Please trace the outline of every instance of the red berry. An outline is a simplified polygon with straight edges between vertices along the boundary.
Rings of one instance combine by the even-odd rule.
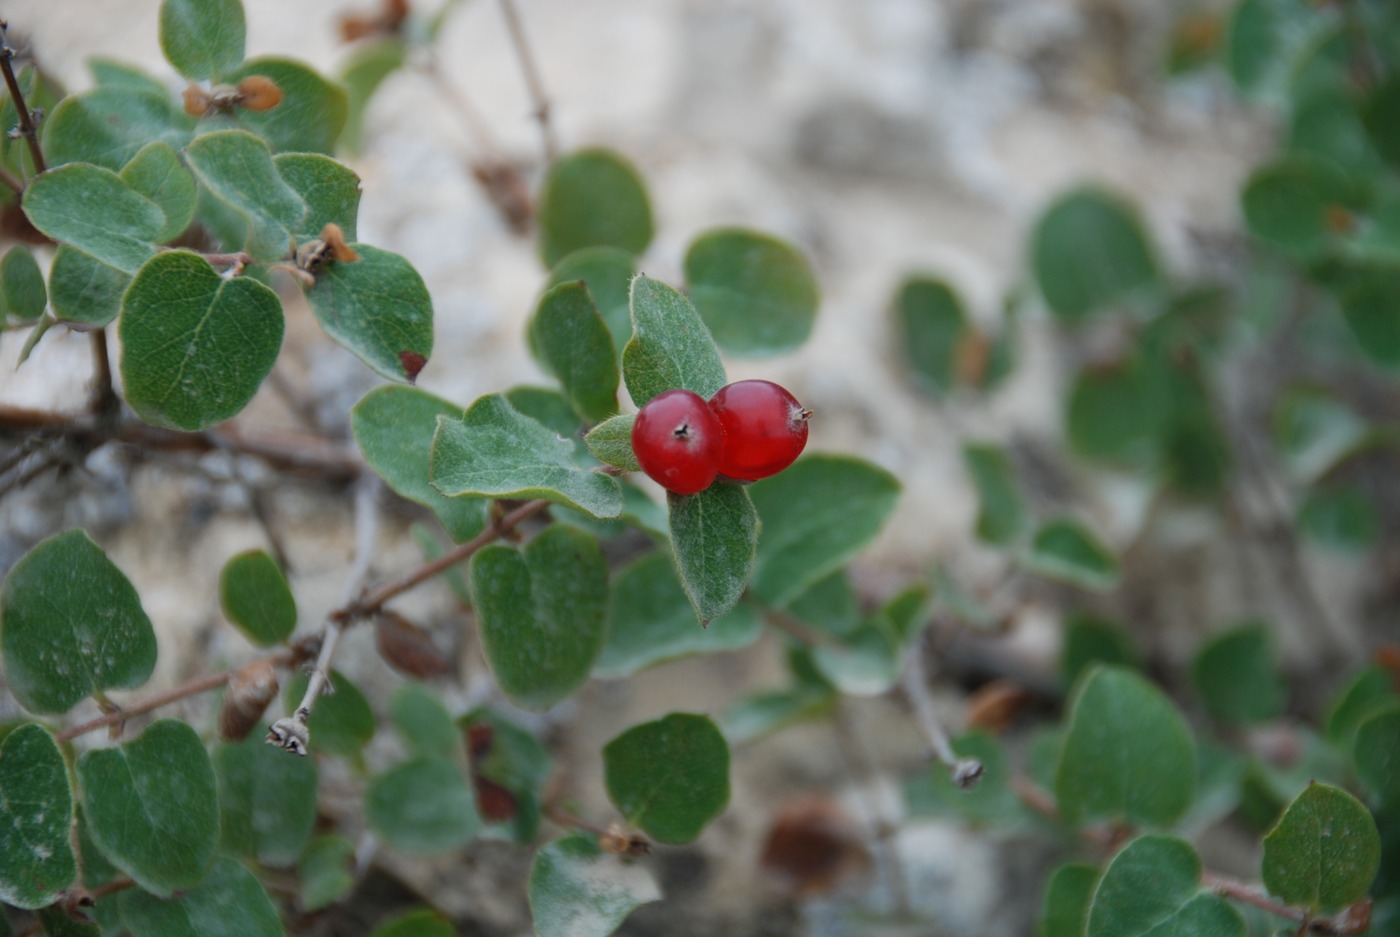
[[[789,466],[803,452],[808,436],[808,419],[810,415],[787,390],[772,382],[761,380],[747,380],[730,384],[720,389],[708,403],[718,420],[723,438],[723,448],[719,460],[719,473],[732,478],[753,481],[773,475]]]
[[[644,472],[668,490],[677,494],[694,494],[709,487],[717,475],[722,441],[720,426],[704,399],[689,390],[673,389],[656,395],[641,408],[633,425],[631,440],[634,452]]]

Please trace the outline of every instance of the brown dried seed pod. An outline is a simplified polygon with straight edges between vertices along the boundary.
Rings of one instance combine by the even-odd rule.
[[[261,75],[251,75],[238,82],[239,103],[246,109],[256,111],[265,111],[277,107],[282,101],[282,91],[271,79]]]
[[[346,242],[341,228],[336,223],[327,223],[321,233],[320,238],[324,243],[331,259],[340,262],[348,263],[357,261],[360,257]]]
[[[212,100],[207,91],[195,84],[189,84],[182,93],[184,111],[192,117],[203,117],[209,112]]]
[[[449,675],[453,669],[452,664],[434,643],[426,631],[396,612],[385,610],[380,613],[376,621],[376,642],[380,654],[387,663],[405,675],[421,679]]]
[[[999,679],[990,682],[978,689],[971,697],[965,723],[969,729],[980,728],[994,734],[1001,734],[1034,699],[1029,691],[1009,680]]]
[[[255,660],[237,670],[230,676],[219,718],[220,737],[227,741],[242,741],[260,721],[269,703],[275,698],[279,689],[279,684],[273,664],[266,660]]]

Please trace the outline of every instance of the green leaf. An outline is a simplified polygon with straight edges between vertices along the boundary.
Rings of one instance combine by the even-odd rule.
[[[1085,863],[1067,863],[1057,868],[1048,881],[1042,907],[1041,918],[1037,937],[1084,937],[1088,912],[1093,891],[1099,876],[1098,867]]]
[[[165,215],[156,204],[130,188],[115,172],[87,164],[76,164],[53,169],[36,177],[27,185],[22,202],[25,213],[36,228],[54,240],[64,242],[106,264],[130,275],[155,253],[153,243],[165,224]]]
[[[851,636],[861,625],[860,600],[845,570],[839,569],[815,583],[788,606],[788,612],[802,621],[828,634],[839,637]]]
[[[46,937],[101,937],[101,931],[96,924],[86,922],[73,916],[60,904],[37,910],[38,920]]]
[[[94,57],[87,60],[87,66],[92,75],[96,85],[131,89],[149,92],[162,96],[168,96],[169,91],[165,83],[139,68],[128,63],[100,57]]]
[[[623,350],[623,375],[629,394],[639,408],[655,395],[674,388],[684,388],[708,399],[726,383],[724,367],[709,331],[689,300],[675,289],[640,274],[632,281],[630,299],[633,335]]]
[[[1024,816],[1024,808],[1009,784],[1011,773],[1004,749],[996,738],[982,730],[974,730],[954,739],[950,745],[957,757],[974,759],[983,765],[983,775],[974,788],[964,789],[955,783],[948,767],[937,761],[905,784],[905,797],[910,815],[917,817],[953,817],[984,826],[1013,824]]]
[[[184,151],[191,168],[210,193],[248,219],[249,235],[244,247],[256,260],[278,260],[288,255],[296,233],[302,230],[308,207],[299,195],[283,180],[277,170],[267,143],[257,135],[241,130],[224,130],[197,136]]]
[[[500,544],[486,547],[472,557],[469,574],[484,654],[503,692],[515,705],[542,712],[568,696],[585,683],[606,639],[607,565],[595,540],[582,530],[554,524],[520,550]]]
[[[676,564],[681,583],[701,623],[706,624],[732,610],[748,584],[755,562],[758,527],[755,509],[748,492],[739,485],[718,484],[694,495],[668,494],[669,527]]]
[[[871,696],[885,693],[897,682],[904,666],[904,654],[927,621],[930,595],[926,587],[915,585],[900,592],[845,640],[835,645],[822,645],[813,651],[812,660],[823,677],[844,693],[854,696]]]
[[[1331,216],[1334,210],[1343,207],[1351,200],[1346,178],[1331,164],[1300,157],[1287,157],[1256,170],[1250,178],[1241,195],[1246,224],[1250,232],[1261,241],[1300,259],[1312,258],[1322,252],[1335,237]]]
[[[772,607],[783,607],[803,593],[809,586],[845,564],[874,538],[895,506],[900,487],[894,476],[870,463],[849,457],[808,455],[780,474],[751,485],[748,489],[763,526],[751,588],[756,597]]]
[[[1365,127],[1376,150],[1392,167],[1400,167],[1400,134],[1394,126],[1393,116],[1400,107],[1400,79],[1392,75],[1372,91],[1365,105],[1363,116]]]
[[[946,565],[940,564],[933,569],[934,592],[937,602],[963,624],[979,631],[988,631],[998,627],[1003,619],[974,596],[955,579]]]
[[[1379,665],[1373,665],[1359,672],[1344,689],[1330,710],[1326,723],[1326,737],[1344,751],[1352,750],[1355,734],[1360,724],[1377,712],[1389,708],[1400,699],[1393,676],[1387,669]]]
[[[357,444],[367,463],[398,495],[430,508],[454,541],[461,543],[474,537],[485,527],[487,503],[483,498],[447,497],[429,482],[432,451],[431,443],[439,416],[461,419],[465,412],[461,407],[417,389],[392,385],[374,389],[351,410],[351,427]]]
[[[1120,623],[1083,614],[1075,614],[1066,621],[1061,658],[1062,684],[1067,687],[1073,686],[1085,670],[1095,662],[1135,668],[1139,666],[1140,655],[1127,629]]]
[[[398,765],[374,780],[366,794],[366,818],[370,826],[385,843],[405,853],[424,855],[448,853],[464,845],[474,837],[480,825],[474,794],[456,766],[439,758],[419,758]]]
[[[1328,549],[1346,552],[1362,552],[1374,545],[1380,534],[1378,508],[1373,499],[1356,486],[1317,488],[1308,493],[1299,508],[1297,520],[1299,530],[1316,543]]]
[[[233,623],[258,647],[267,647],[286,640],[295,628],[298,616],[295,600],[285,577],[273,558],[264,550],[251,550],[236,555],[228,560],[221,571],[219,584],[221,605],[226,617]]]
[[[70,842],[70,828],[75,810],[66,762],[52,735],[40,725],[26,724],[9,733],[0,747],[0,897],[6,904],[33,910],[57,901],[76,880],[77,866]]]
[[[504,788],[514,800],[515,813],[507,829],[516,841],[523,844],[533,841],[539,824],[541,790],[552,774],[552,761],[548,753],[534,736],[488,708],[478,708],[460,720],[459,724],[472,740],[471,756],[473,777],[477,782],[484,780]]]
[[[249,60],[224,78],[235,85],[245,77],[256,75],[271,79],[282,93],[281,103],[266,112],[238,109],[237,116],[240,122],[268,141],[276,152],[316,153],[330,155],[346,123],[348,113],[347,92],[300,62],[278,57],[263,57]]]
[[[550,271],[548,285],[552,287],[565,282],[583,281],[611,335],[617,357],[620,362],[625,345],[632,336],[632,324],[630,308],[630,286],[636,272],[634,255],[629,252],[615,247],[589,247],[567,254]]]
[[[323,330],[377,373],[391,380],[414,382],[433,350],[433,309],[430,296],[417,270],[401,255],[360,243],[351,245],[360,257],[356,262],[331,262],[316,273],[316,284],[305,291],[308,300]]]
[[[522,414],[542,424],[573,443],[578,454],[582,455],[586,448],[579,437],[582,425],[579,417],[563,394],[556,389],[528,386],[515,386],[505,391],[503,395],[512,407]]]
[[[1275,827],[1264,837],[1261,876],[1267,891],[1289,904],[1303,906],[1314,912],[1347,906],[1365,897],[1380,864],[1381,843],[1375,820],[1365,806],[1349,793],[1331,785],[1313,782],[1292,801]]]
[[[462,755],[462,737],[452,717],[438,697],[423,687],[409,683],[397,690],[390,703],[390,718],[414,755],[453,761]]]
[[[305,238],[318,237],[327,224],[337,224],[348,242],[357,238],[357,219],[361,193],[361,180],[355,172],[331,158],[313,153],[282,153],[273,157],[273,162],[280,177],[305,203],[307,211],[296,234]]]
[[[1097,666],[1086,673],[1071,696],[1068,729],[1055,779],[1055,792],[1061,813],[1071,824],[1102,818],[1121,820],[1137,825],[1168,826],[1181,817],[1193,802],[1196,779],[1196,747],[1191,732],[1172,702],[1158,689],[1133,671],[1111,666]]]
[[[1170,403],[1144,363],[1135,356],[1126,362],[1083,370],[1076,376],[1070,391],[1066,413],[1066,431],[1070,444],[1077,453],[1088,458],[1129,465],[1142,465],[1157,456]]]
[[[376,928],[369,937],[455,937],[457,931],[453,924],[436,911],[424,909],[409,912],[394,918]]]
[[[1400,370],[1400,280],[1392,271],[1377,270],[1360,273],[1346,282],[1340,293],[1341,311],[1364,355],[1377,365],[1392,370]]]
[[[1122,301],[1158,279],[1153,253],[1134,207],[1115,194],[1097,188],[1079,188],[1061,195],[1038,220],[1032,236],[1032,264],[1037,281],[1050,309],[1063,320],[1078,320]]]
[[[193,431],[203,429],[233,417],[247,405],[270,372],[281,347],[284,325],[280,300],[270,288],[249,277],[222,278],[201,256],[181,250],[161,253],[142,266],[125,294],[118,330],[122,346],[120,368],[127,401],[143,420],[159,426]]]
[[[662,893],[647,870],[601,850],[593,839],[579,835],[572,835],[547,844],[539,850],[532,866],[529,883],[529,900],[536,937],[606,937],[614,932],[634,909],[643,904],[660,900]]]
[[[1019,538],[1027,523],[1027,517],[1012,462],[1003,448],[990,444],[968,444],[963,447],[964,463],[976,486],[979,496],[979,511],[976,523],[976,531],[979,538],[992,545],[1005,546]]]
[[[1044,522],[1036,532],[1029,551],[1020,558],[1021,567],[1039,576],[1095,591],[1109,591],[1118,585],[1120,574],[1118,561],[1087,527],[1073,519],[1059,518]]]
[[[1245,922],[1227,901],[1214,894],[1200,890],[1201,862],[1190,842],[1172,837],[1155,834],[1138,837],[1121,850],[1110,862],[1094,890],[1087,916],[1086,937],[1221,937],[1245,937]]]
[[[361,45],[352,52],[341,72],[341,82],[347,90],[347,117],[339,139],[340,148],[357,157],[363,152],[366,115],[372,96],[382,82],[406,63],[406,49],[403,40],[395,35]]]
[[[179,151],[189,141],[195,121],[177,108],[163,87],[159,92],[131,86],[108,85],[64,98],[42,123],[43,149],[50,167],[63,167],[71,163],[89,163],[116,172],[130,162],[142,148],[152,142],[163,141]]]
[[[21,244],[10,248],[0,260],[0,299],[4,300],[0,307],[0,319],[6,311],[24,321],[33,321],[43,314],[47,305],[47,294],[43,274],[28,247]]]
[[[557,378],[575,411],[585,420],[598,423],[617,413],[618,370],[611,336],[582,280],[553,286],[543,296],[527,328],[531,349],[545,370]]]
[[[11,568],[0,590],[0,641],[10,693],[30,712],[63,713],[90,694],[109,689],[140,687],[154,670],[157,651],[155,634],[133,585],[82,529],[55,535],[35,546]]]
[[[49,278],[49,296],[54,315],[59,322],[101,327],[115,320],[120,310],[122,298],[132,277],[66,244],[59,244],[51,264]]]
[[[968,331],[968,321],[959,297],[948,284],[940,280],[923,277],[911,277],[903,282],[894,300],[894,314],[897,340],[901,353],[920,385],[936,397],[951,391],[957,379],[957,361],[959,348]]]
[[[544,182],[537,213],[539,252],[546,266],[552,266],[569,253],[586,247],[609,246],[621,248],[633,254],[640,254],[650,243],[653,233],[652,215],[644,183],[634,167],[620,155],[604,149],[586,149],[567,154],[553,163]]]
[[[318,771],[314,759],[294,757],[264,741],[262,733],[252,733],[244,742],[221,744],[214,752],[213,761],[219,789],[221,844],[225,851],[254,860],[267,867],[285,868],[294,864],[308,843],[316,820]]]
[[[705,826],[723,811],[729,800],[729,749],[715,724],[708,717],[674,712],[658,720],[633,727],[609,742],[603,749],[605,784],[610,799],[630,824],[635,825],[656,840],[668,844],[685,844],[697,838]]]
[[[790,243],[762,233],[740,228],[721,228],[701,234],[690,244],[685,257],[685,271],[692,301],[720,346],[735,355],[764,356],[795,350],[809,338],[816,316],[820,299],[818,286],[805,256]]]
[[[177,891],[193,888],[203,880],[219,839],[219,808],[214,770],[202,741],[190,726],[168,718],[150,725],[140,736],[117,747],[89,750],[77,762],[77,776],[83,799],[83,810],[92,838],[104,855],[146,891],[165,897]]]
[[[831,692],[820,692],[808,686],[794,689],[759,693],[736,702],[726,710],[721,719],[721,726],[724,736],[732,746],[740,746],[757,740],[803,720],[822,718],[831,712],[834,697]]]
[[[159,31],[160,43],[166,59],[184,77],[193,81],[220,77],[236,68],[243,61],[246,26],[242,0],[161,0]]]
[[[753,610],[743,605],[701,627],[669,557],[662,552],[653,552],[633,562],[619,571],[612,584],[606,643],[594,669],[594,675],[607,678],[624,677],[651,665],[687,655],[737,650],[752,644],[761,635],[761,622]]]
[[[515,410],[500,393],[481,397],[470,406],[462,420],[439,417],[431,457],[430,482],[446,496],[477,495],[492,497],[541,498],[574,507],[600,518],[618,517],[622,510],[622,492],[615,478],[579,468],[574,460],[574,444]]]
[[[1274,441],[1295,478],[1304,481],[1314,481],[1328,470],[1364,439],[1367,429],[1365,422],[1351,409],[1324,391],[1308,387],[1292,387],[1284,394],[1274,411],[1272,419]]]
[[[233,859],[225,857],[219,860],[198,885],[176,897],[164,899],[137,890],[124,895],[121,907],[122,925],[135,937],[283,937],[284,931],[278,911],[256,876]]]
[[[1228,723],[1248,724],[1266,721],[1279,715],[1286,701],[1286,688],[1275,662],[1271,635],[1263,624],[1250,624],[1234,628],[1217,636],[1201,648],[1193,663],[1191,680],[1211,716]]]
[[[325,752],[355,759],[374,734],[378,724],[366,696],[351,681],[338,671],[332,670],[330,674],[330,689],[316,700],[308,725],[310,734],[310,747],[313,752]],[[283,698],[289,712],[298,706],[306,691],[309,681],[307,674],[298,674],[289,680],[284,690]]]
[[[1358,776],[1384,804],[1400,805],[1400,704],[1369,717],[1358,726],[1354,747],[1354,757]]]
[[[606,420],[593,427],[585,437],[585,442],[590,453],[601,462],[612,465],[625,471],[640,471],[641,467],[632,448],[631,440],[632,428],[636,418],[635,412],[619,415]]]
[[[354,886],[355,847],[351,842],[337,835],[320,835],[310,842],[298,860],[297,877],[300,884],[299,905],[305,912],[313,912],[334,903],[349,893]]]
[[[147,198],[161,209],[166,221],[154,238],[157,243],[170,242],[184,232],[194,218],[197,201],[196,183],[192,175],[181,162],[177,153],[167,142],[155,141],[143,147],[121,170],[120,177],[132,190]]]

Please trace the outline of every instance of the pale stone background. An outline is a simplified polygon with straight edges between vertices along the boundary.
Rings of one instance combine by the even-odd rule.
[[[778,379],[815,410],[811,449],[859,453],[894,472],[907,486],[895,518],[859,566],[863,583],[878,594],[947,559],[976,581],[996,578],[998,559],[970,545],[975,503],[959,454],[967,435],[1042,444],[1059,436],[1062,373],[1053,329],[1041,313],[1025,322],[1015,379],[995,396],[937,407],[912,391],[894,357],[887,307],[901,276],[920,269],[950,278],[980,322],[996,323],[1003,295],[1025,276],[1025,235],[1036,214],[1061,188],[1090,179],[1116,186],[1140,204],[1169,266],[1185,273],[1219,266],[1209,247],[1238,230],[1238,182],[1269,144],[1268,124],[1236,102],[1219,74],[1168,84],[1158,79],[1167,28],[1180,5],[1140,0],[652,0],[519,0],[565,147],[602,143],[632,157],[650,183],[659,234],[642,263],[648,274],[679,283],[683,249],[697,232],[717,224],[747,224],[791,238],[810,254],[824,293],[814,338],[795,356],[732,363],[731,374]],[[422,273],[436,302],[437,348],[419,384],[465,404],[479,394],[541,379],[521,336],[543,278],[530,241],[510,235],[464,167],[484,153],[422,75],[401,74],[385,86],[370,110],[370,145],[354,166],[364,179],[360,238],[405,254]],[[151,465],[128,477],[118,459],[96,460],[91,475],[35,487],[0,504],[0,559],[7,565],[38,537],[72,524],[88,524],[137,584],[163,638],[159,684],[248,652],[220,621],[213,589],[219,566],[234,551],[263,543],[221,458],[209,458],[206,479]],[[633,922],[625,933],[864,933],[831,903],[779,914],[751,873],[760,835],[773,806],[800,789],[832,788],[862,811],[827,729],[811,727],[738,753],[734,805],[695,848],[657,856],[675,903]],[[1037,864],[1022,845],[924,824],[897,840],[917,880],[912,891],[932,923],[910,933],[1021,934],[1038,896]],[[623,685],[593,687],[553,722],[579,798],[603,818],[597,747],[622,727],[675,709],[716,712],[744,686],[779,680],[778,645],[768,639],[750,654],[655,670]],[[0,12],[31,38],[41,61],[75,90],[91,84],[82,63],[94,54],[133,61],[182,86],[158,53],[155,0],[9,0]],[[441,40],[445,72],[482,112],[500,150],[539,175],[539,136],[496,3],[462,2]],[[275,521],[287,534],[304,628],[340,602],[352,546],[347,501],[311,487],[287,484],[274,493]],[[384,858],[388,868],[482,933],[526,933],[518,852],[482,846],[463,865]],[[338,16],[365,3],[247,0],[249,55],[289,54],[334,75],[347,52],[335,36]],[[344,426],[346,410],[376,379],[321,336],[304,308],[290,302],[286,376],[316,401],[330,426]],[[85,338],[54,333],[16,375],[17,341],[0,346],[0,398],[12,403],[79,405],[89,360]],[[889,704],[871,703],[851,712],[883,762],[908,771],[927,761],[919,737]],[[387,520],[375,572],[387,577],[415,562],[398,519]],[[374,691],[396,682],[365,652],[367,635],[352,634],[345,662]],[[1093,518],[1118,543],[1133,534],[1133,512],[1106,505]],[[1022,650],[1043,661],[1053,650],[1054,621],[1026,627]],[[417,596],[402,605],[433,621],[449,615],[442,596]],[[253,410],[273,422],[287,419],[274,400]],[[889,899],[878,885],[861,899],[878,908]],[[949,694],[946,713],[957,724],[957,696]],[[332,800],[345,778],[326,779]]]

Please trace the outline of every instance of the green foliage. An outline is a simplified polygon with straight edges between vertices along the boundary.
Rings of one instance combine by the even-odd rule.
[[[954,739],[951,744],[957,757],[974,759],[983,765],[983,775],[975,787],[966,790],[956,785],[947,766],[936,763],[905,785],[906,803],[911,814],[917,816],[938,816],[960,818],[977,825],[990,825],[1014,822],[1024,815],[1022,806],[1009,784],[1011,770],[1004,750],[996,738],[980,730],[974,730]]]
[[[225,857],[217,861],[207,876],[196,886],[175,896],[159,896],[138,891],[124,895],[121,904],[122,923],[134,937],[282,937],[284,931],[276,908],[257,878],[235,860]]]
[[[529,885],[529,901],[537,937],[608,937],[637,906],[661,899],[660,889],[645,869],[602,851],[593,839],[579,835],[572,835],[547,844],[538,852],[531,870]]]
[[[35,909],[55,902],[76,879],[77,867],[69,836],[74,806],[66,762],[52,735],[40,725],[27,724],[9,733],[0,746],[0,899],[18,908]]]
[[[285,255],[295,232],[299,232],[307,210],[305,202],[280,176],[272,159],[272,153],[266,141],[252,133],[240,130],[224,130],[199,135],[184,151],[189,165],[207,191],[244,219],[248,226],[247,242],[236,246],[247,250],[255,260],[277,260]]]
[[[274,560],[266,551],[252,550],[233,556],[223,567],[219,580],[220,601],[225,615],[257,646],[266,647],[286,640],[295,628],[297,617],[295,600],[284,576]]]
[[[1196,690],[1213,717],[1229,723],[1246,724],[1266,721],[1279,715],[1286,701],[1286,689],[1275,664],[1271,635],[1265,625],[1256,623],[1238,626],[1215,637],[1200,650],[1193,663],[1192,677]]]
[[[1084,671],[1092,664],[1099,663],[1137,667],[1140,656],[1129,632],[1120,623],[1077,613],[1066,622],[1061,658],[1062,683],[1067,687],[1073,686]]]
[[[307,238],[318,236],[327,224],[337,224],[347,242],[356,240],[358,210],[361,194],[360,179],[352,170],[330,158],[314,153],[281,153],[272,158],[279,176],[302,199],[307,211],[294,233]]]
[[[664,844],[682,844],[695,840],[706,825],[723,811],[729,800],[729,749],[715,724],[706,716],[674,713],[659,720],[636,726],[610,741],[603,749],[605,782],[609,797],[630,823]]]
[[[1082,188],[1062,195],[1041,216],[1032,235],[1031,261],[1040,289],[1052,312],[1066,321],[1076,321],[1120,303],[1154,282],[1158,274],[1152,250],[1133,209],[1118,196],[1100,189]]]
[[[456,766],[439,758],[419,757],[396,766],[374,780],[366,794],[365,811],[370,826],[385,843],[405,853],[427,855],[451,852],[472,839],[481,824],[474,793]]]
[[[1380,863],[1381,843],[1375,820],[1367,809],[1352,795],[1334,786],[1313,782],[1288,807],[1280,820],[1263,840],[1262,879],[1270,893],[1293,905],[1300,905],[1314,912],[1349,905],[1365,896]]]
[[[988,543],[999,546],[1009,545],[1019,538],[1027,523],[1025,508],[1021,498],[1013,464],[1003,448],[989,444],[968,444],[963,447],[964,463],[976,486],[979,497],[979,509],[976,525],[976,532],[979,538]]]
[[[38,713],[64,713],[86,696],[109,689],[140,687],[155,669],[157,639],[134,586],[83,530],[74,530],[51,537],[33,548],[12,567],[0,589],[0,644],[10,691],[25,708]]]
[[[1400,700],[1393,676],[1387,669],[1377,665],[1361,670],[1341,692],[1330,710],[1325,725],[1327,739],[1345,751],[1351,750],[1358,727],[1368,718],[1378,712],[1389,708]]]
[[[0,319],[7,313],[23,321],[33,321],[43,314],[47,305],[47,294],[43,274],[29,249],[21,244],[8,249],[0,261]]]
[[[53,240],[63,242],[124,273],[133,274],[155,253],[153,243],[166,225],[166,216],[159,206],[131,188],[115,171],[81,163],[54,169],[33,180],[25,189],[22,203],[25,213],[33,225]]]
[[[629,395],[639,408],[657,394],[675,388],[685,388],[707,400],[727,382],[724,367],[707,327],[688,299],[671,287],[642,275],[632,280],[630,298],[633,336],[623,350],[623,375]]]
[[[342,837],[328,834],[316,837],[307,846],[298,860],[297,875],[300,882],[299,905],[307,911],[313,912],[333,903],[349,892],[354,885],[354,845]]]
[[[263,57],[249,60],[224,78],[234,85],[244,78],[256,75],[268,78],[276,84],[282,95],[281,102],[274,108],[263,111],[239,110],[238,119],[246,127],[267,140],[275,152],[330,154],[347,121],[349,108],[346,91],[299,62],[276,57]]]
[[[310,748],[313,752],[334,754],[349,758],[357,758],[360,752],[375,734],[377,723],[374,713],[367,699],[355,684],[338,671],[331,670],[329,690],[317,699],[308,724],[311,738]],[[300,673],[292,677],[285,686],[283,698],[287,711],[291,712],[300,704],[309,683],[308,675]]]
[[[544,294],[529,325],[528,337],[535,355],[545,369],[559,380],[566,396],[580,417],[593,423],[605,420],[617,413],[617,389],[619,377],[611,335],[599,313],[586,286],[581,280],[554,286]]]
[[[185,78],[195,81],[222,76],[237,67],[243,61],[246,24],[241,0],[162,0],[160,11],[160,44],[167,59]]]
[[[473,774],[480,798],[482,783],[493,784],[508,794],[513,801],[514,816],[509,821],[509,832],[518,843],[528,843],[534,840],[541,813],[540,798],[542,789],[553,772],[552,758],[537,738],[491,709],[479,707],[458,722],[473,739],[471,757]],[[481,735],[486,735],[486,742],[482,744]]]
[[[1146,835],[1133,840],[1111,860],[1093,892],[1087,918],[1086,937],[1146,937],[1245,937],[1245,923],[1238,913],[1221,897],[1201,890],[1201,862],[1193,847],[1183,840],[1161,835]]]
[[[194,217],[197,204],[197,191],[194,177],[182,164],[177,153],[168,143],[157,141],[144,146],[119,173],[123,181],[134,191],[144,196],[160,208],[165,217],[165,223],[153,240],[162,243],[172,240],[184,232]]]
[[[451,922],[436,912],[427,909],[405,913],[381,925],[372,932],[371,937],[453,937],[457,933]]]
[[[1385,804],[1400,804],[1400,703],[1363,720],[1357,730],[1354,749],[1357,774],[1372,792]]]
[[[194,121],[177,108],[163,87],[148,88],[127,83],[105,85],[63,99],[46,118],[41,128],[43,149],[50,167],[67,168],[68,164],[85,163],[117,172],[129,163],[142,148],[153,142],[163,142],[181,151],[193,135]]]
[[[619,362],[624,348],[632,334],[630,303],[631,282],[636,274],[635,257],[629,252],[618,247],[585,247],[561,258],[550,271],[548,285],[552,287],[563,283],[580,281],[584,283],[610,333]]]
[[[591,454],[601,462],[628,471],[641,471],[641,467],[632,448],[631,439],[632,428],[636,418],[635,412],[615,416],[603,421],[591,429],[585,437],[585,442]]]
[[[1114,556],[1084,524],[1069,518],[1056,518],[1045,522],[1037,529],[1029,549],[1019,560],[1024,569],[1037,575],[1093,591],[1107,591],[1116,587],[1120,574],[1119,564]]]
[[[317,767],[314,759],[289,757],[286,753],[264,743],[262,732],[254,732],[243,742],[222,744],[215,751],[212,759],[218,783],[220,814],[221,846],[228,853],[256,860],[266,867],[287,867],[295,864],[310,839],[316,816]]]
[[[1244,215],[1250,232],[1262,241],[1300,259],[1312,258],[1322,253],[1333,239],[1337,225],[1335,212],[1345,210],[1352,201],[1347,181],[1331,164],[1297,157],[1289,157],[1255,171],[1242,195]]]
[[[1332,550],[1346,552],[1363,552],[1375,544],[1380,534],[1377,507],[1373,500],[1357,487],[1320,487],[1310,492],[1299,506],[1297,521],[1299,530],[1317,544]]]
[[[791,244],[758,232],[733,227],[704,232],[691,243],[685,257],[685,271],[692,301],[720,347],[735,355],[760,356],[784,353],[800,347],[808,338],[814,323],[819,301],[818,285],[804,256]]]
[[[404,42],[399,37],[386,37],[377,41],[365,44],[354,50],[341,71],[341,82],[347,91],[347,111],[345,123],[338,142],[340,147],[352,155],[360,155],[363,151],[366,112],[371,98],[381,84],[406,63],[406,50]]]
[[[390,704],[390,717],[399,733],[415,755],[454,761],[463,754],[461,734],[451,716],[436,695],[415,684],[406,684],[395,693]]]
[[[104,326],[115,320],[120,310],[122,297],[131,280],[130,276],[66,244],[60,244],[54,255],[49,274],[49,299],[55,317],[61,322],[100,327]]]
[[[907,588],[888,601],[840,643],[816,647],[811,655],[813,663],[822,676],[843,693],[856,696],[869,696],[888,692],[898,680],[904,666],[904,655],[927,621],[930,595],[924,587],[916,585]]]
[[[1083,863],[1068,863],[1056,869],[1048,881],[1043,902],[1038,937],[1083,937],[1088,912],[1094,888],[1099,876],[1099,871],[1095,866]]]
[[[668,494],[669,530],[677,568],[682,585],[701,623],[705,624],[729,612],[742,596],[754,570],[758,535],[756,510],[748,490],[740,486],[720,483],[694,495]]]
[[[951,286],[941,280],[914,276],[901,285],[894,300],[896,334],[900,350],[922,387],[935,395],[944,395],[952,389],[958,378],[958,354],[970,327],[960,299]]]
[[[650,206],[644,183],[634,167],[618,154],[601,148],[575,151],[557,160],[550,168],[541,193],[537,216],[539,252],[546,266],[553,266],[570,253],[585,248],[603,246],[617,247],[636,255],[644,251],[652,239],[653,225]]]

